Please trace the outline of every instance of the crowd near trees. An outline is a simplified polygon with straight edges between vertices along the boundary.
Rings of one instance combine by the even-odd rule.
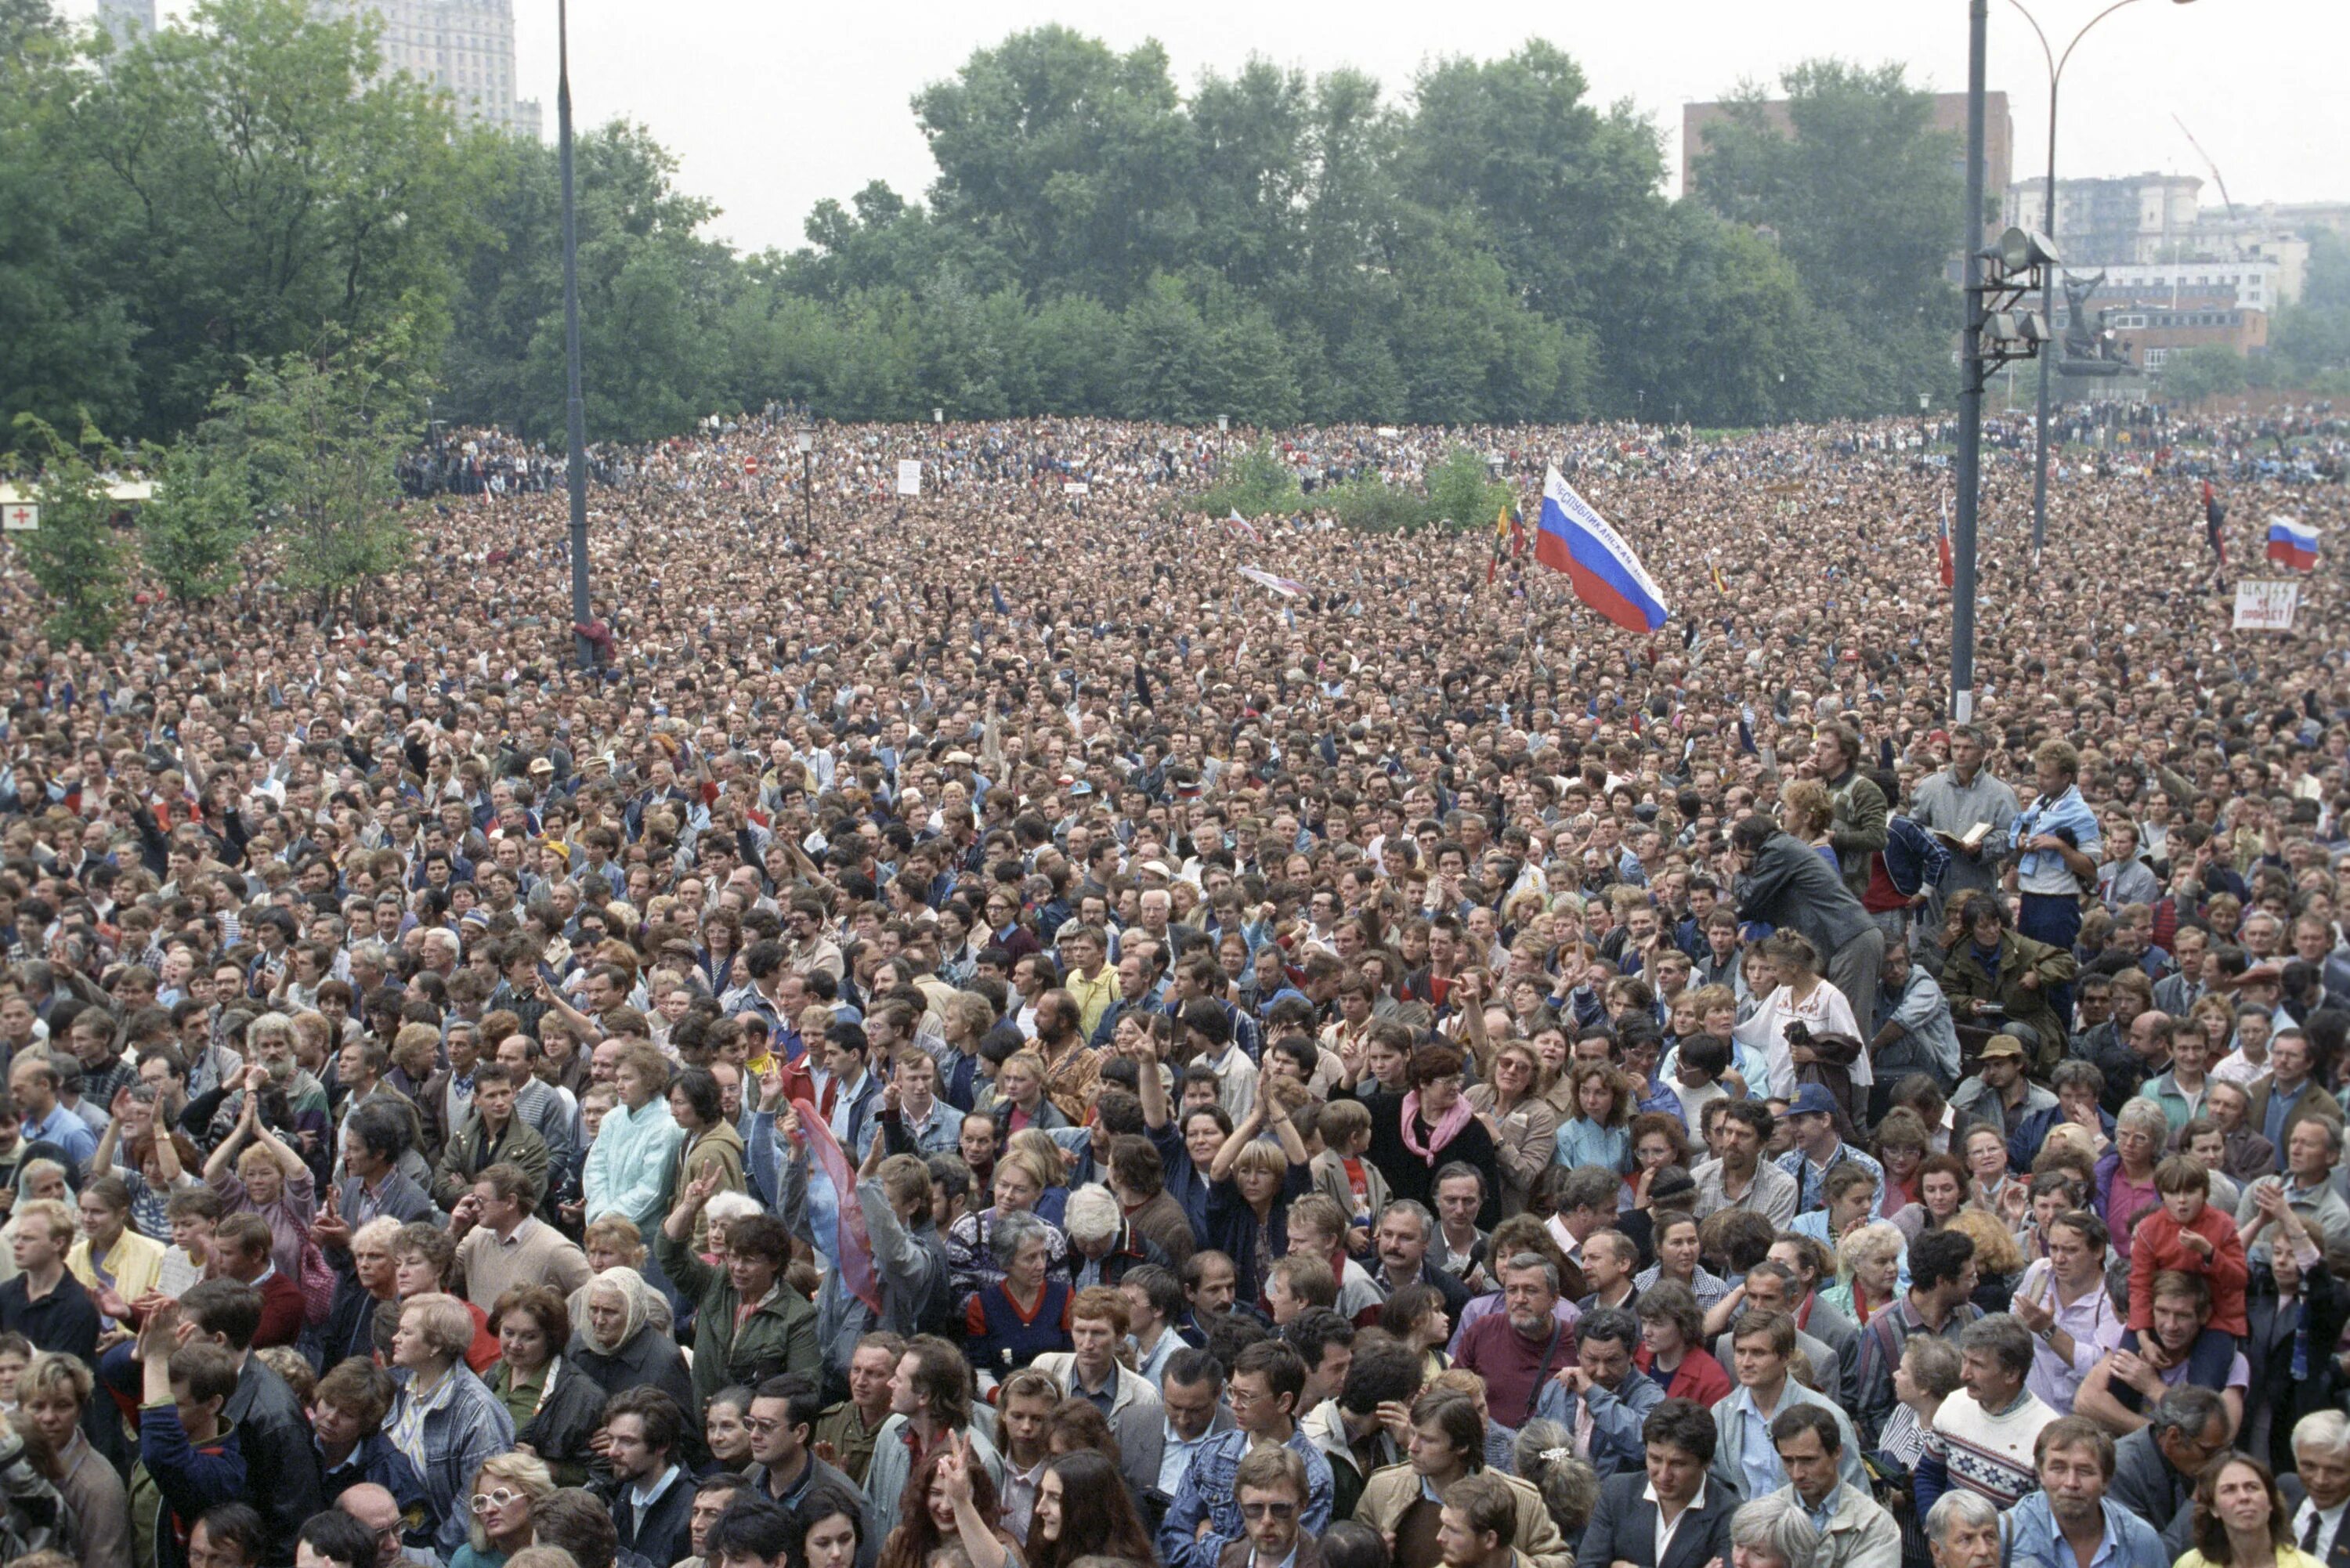
[[[1944,275],[1959,197],[1953,147],[1901,68],[1809,62],[1768,87],[1748,83],[1697,161],[1696,194],[1668,201],[1659,129],[1628,104],[1600,105],[1571,56],[1539,39],[1498,60],[1437,57],[1399,93],[1351,68],[1314,76],[1262,60],[1180,87],[1155,42],[1123,54],[1066,27],[1041,26],[983,49],[911,101],[939,174],[918,202],[877,182],[808,215],[805,247],[743,256],[707,234],[715,213],[646,128],[618,122],[582,136],[580,244],[588,426],[593,437],[636,441],[683,429],[698,413],[794,397],[844,420],[1087,412],[1184,421],[1469,422],[1641,414],[1721,425],[1885,411],[1944,384],[1955,301]],[[551,148],[486,131],[459,133],[444,101],[381,71],[368,24],[315,16],[299,0],[206,0],[188,20],[127,45],[69,27],[45,0],[0,4],[0,410],[121,441],[172,439],[217,414],[219,390],[296,354],[317,364],[394,339],[412,385],[438,384],[441,417],[558,433],[563,397],[556,164]],[[2312,300],[2278,335],[2313,373],[2350,361],[2350,269],[2336,245],[2312,258]],[[1793,139],[1764,119],[1765,93],[1791,99]]]

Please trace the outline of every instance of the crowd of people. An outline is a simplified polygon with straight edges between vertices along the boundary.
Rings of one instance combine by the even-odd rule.
[[[486,431],[442,435],[408,470],[417,556],[349,621],[307,619],[257,553],[241,586],[207,605],[142,601],[116,648],[50,646],[16,563],[0,568],[0,1560],[48,1568],[2290,1568],[2349,1563],[2350,1096],[2350,690],[2336,563],[2323,559],[2290,631],[2235,630],[2230,591],[2272,512],[2336,527],[2350,431],[2324,409],[2189,423],[2139,410],[2058,466],[2045,551],[2029,549],[2030,468],[2006,447],[1988,465],[1974,713],[1951,711],[1935,525],[1949,488],[1939,421],[1789,427],[1719,439],[1659,428],[1293,431],[1263,438],[1302,482],[1298,515],[1237,524],[1182,507],[1244,435],[1100,421],[819,429],[804,467],[778,409],[598,459],[589,528],[594,618],[571,620],[566,504],[545,452]],[[1358,535],[1311,509],[1325,483],[1422,476],[1464,439],[1528,499],[1555,465],[1640,550],[1673,610],[1661,634],[1627,637],[1497,530]],[[2213,551],[2199,486],[2216,475],[2232,522]]]

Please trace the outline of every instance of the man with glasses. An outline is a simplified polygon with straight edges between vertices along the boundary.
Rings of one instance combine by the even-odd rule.
[[[347,1488],[336,1500],[335,1506],[368,1529],[378,1543],[374,1568],[421,1568],[417,1560],[407,1555],[403,1549],[404,1520],[399,1505],[389,1490],[369,1481]]]
[[[1298,1351],[1284,1342],[1263,1341],[1245,1347],[1236,1359],[1226,1387],[1236,1429],[1207,1439],[1193,1456],[1191,1467],[1178,1486],[1158,1536],[1164,1568],[1218,1568],[1228,1547],[1247,1534],[1236,1501],[1236,1475],[1243,1459],[1261,1449],[1284,1449],[1299,1456],[1307,1480],[1299,1522],[1308,1534],[1318,1534],[1330,1521],[1334,1480],[1327,1460],[1297,1426],[1296,1406],[1304,1389],[1307,1371]]]
[[[1235,1488],[1246,1538],[1226,1545],[1216,1568],[1315,1568],[1323,1560],[1318,1543],[1300,1530],[1308,1490],[1305,1464],[1297,1454],[1286,1448],[1271,1447],[1255,1449],[1243,1459],[1235,1474]]]

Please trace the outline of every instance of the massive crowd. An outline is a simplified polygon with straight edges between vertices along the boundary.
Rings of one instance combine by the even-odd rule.
[[[1660,428],[1296,431],[1267,438],[1305,488],[1300,514],[1237,526],[1183,508],[1243,436],[1101,421],[819,429],[805,468],[777,410],[595,461],[591,618],[574,624],[559,463],[495,431],[443,431],[405,469],[418,559],[322,625],[266,569],[208,606],[154,602],[103,652],[46,645],[25,576],[0,570],[6,769],[0,775],[1,1561],[104,1568],[2151,1568],[2350,1563],[2350,1184],[2341,1156],[2350,1063],[2350,694],[2337,562],[2322,559],[2291,632],[2232,630],[2230,593],[2272,512],[2336,527],[2350,429],[2324,408],[2185,424],[2153,410],[2069,417],[2043,554],[2030,551],[2026,421],[1995,424],[1986,485],[1976,714],[1954,720],[1935,534],[1950,485],[1939,419],[1706,435]],[[1311,510],[1323,485],[1367,474],[1409,483],[1465,438],[1527,499],[1555,464],[1642,552],[1673,618],[1645,639],[1598,621],[1501,530],[1361,535]],[[2229,511],[2224,565],[2205,535],[2203,480]]]

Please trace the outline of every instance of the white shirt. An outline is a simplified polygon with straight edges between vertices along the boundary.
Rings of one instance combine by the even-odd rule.
[[[2295,1513],[2291,1526],[2293,1542],[2297,1546],[2303,1540],[2311,1520],[2314,1518],[2319,1521],[2318,1532],[2312,1553],[2322,1562],[2327,1558],[2339,1533],[2346,1510],[2350,1510],[2350,1499],[2322,1513],[2312,1500],[2305,1498]]]
[[[1665,1560],[1671,1542],[1683,1522],[1704,1507],[1706,1496],[1705,1482],[1701,1480],[1699,1488],[1687,1505],[1669,1523],[1653,1483],[1645,1486],[1643,1495],[1645,1500],[1657,1506],[1657,1521],[1655,1529],[1655,1562],[1660,1565]]]

